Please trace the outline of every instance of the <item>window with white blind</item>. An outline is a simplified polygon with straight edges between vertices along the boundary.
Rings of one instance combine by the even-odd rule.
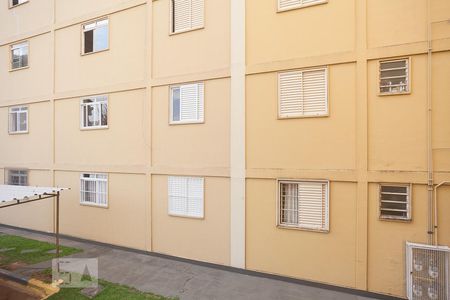
[[[379,188],[380,208],[380,219],[388,219],[411,220],[411,206],[410,185],[385,184],[381,184]]]
[[[187,31],[204,27],[204,0],[171,0],[170,14],[171,16],[171,33],[177,33]]]
[[[9,133],[27,133],[28,131],[28,107],[24,106],[19,106],[21,107],[11,107],[9,110]]]
[[[29,0],[9,0],[9,4],[10,8],[17,6],[21,4],[29,2]]]
[[[407,93],[410,91],[409,68],[409,58],[404,59],[388,60],[384,61],[380,61],[380,68],[379,73],[380,83],[379,81],[380,89],[380,94],[396,94]]]
[[[100,19],[102,20],[97,20],[83,25],[83,49],[82,53],[85,54],[97,52],[102,51],[108,49],[109,45],[109,19]]]
[[[319,69],[299,70],[279,73],[278,77],[279,109],[279,117],[282,118],[303,117],[322,116],[328,115],[328,87],[327,68],[317,68]]]
[[[7,170],[7,184],[10,185],[14,185],[27,186],[28,184],[28,170],[20,170],[14,169],[11,169]]]
[[[29,49],[29,45],[28,41],[17,44],[11,45],[11,70],[14,70],[28,67],[29,63],[28,64]]]
[[[329,183],[326,181],[279,181],[279,205],[278,224],[283,227],[289,227],[313,230],[322,231],[329,231]]]
[[[171,86],[170,97],[170,124],[196,123],[202,123],[204,120],[204,83],[196,83],[194,84],[188,84],[176,86]]]
[[[108,127],[108,100],[107,96],[96,96],[83,99],[80,106],[81,112],[80,114],[81,118],[81,128],[87,129],[104,128]]]
[[[171,215],[198,218],[203,218],[204,214],[204,179],[197,177],[191,177],[169,176],[168,179],[168,213]]]
[[[328,0],[278,0],[278,10],[281,11],[294,9],[313,5],[322,4],[328,2]]]
[[[85,173],[80,175],[80,203],[83,204],[98,206],[107,207],[108,205],[108,178],[107,174],[89,173]]]

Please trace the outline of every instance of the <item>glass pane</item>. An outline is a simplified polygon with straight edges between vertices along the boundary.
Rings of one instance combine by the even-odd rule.
[[[93,47],[94,36],[94,32],[95,31],[92,30],[84,32],[84,53],[89,53],[93,52],[94,46]]]
[[[107,120],[107,105],[108,104],[105,103],[101,104],[101,125],[104,126],[108,125]]]
[[[104,26],[94,30],[94,51],[99,51],[104,50],[108,48],[108,26]]]
[[[381,64],[381,70],[387,69],[398,68],[402,68],[406,67],[406,60],[401,60],[401,61],[383,62]]]
[[[381,186],[381,191],[385,193],[405,193],[406,195],[408,187],[405,186]]]
[[[22,112],[20,113],[19,114],[19,121],[20,131],[27,131],[27,114],[26,112]]]
[[[94,126],[94,106],[90,105],[88,105],[86,106],[87,110],[87,126]]]
[[[179,88],[175,88],[173,89],[172,90],[172,120],[175,121],[180,121],[180,90]]]
[[[18,131],[17,124],[18,123],[17,120],[17,113],[11,113],[10,116],[10,132],[14,132]]]
[[[381,71],[381,78],[391,77],[402,76],[406,77],[406,70],[404,69],[398,69],[400,70],[395,70]]]

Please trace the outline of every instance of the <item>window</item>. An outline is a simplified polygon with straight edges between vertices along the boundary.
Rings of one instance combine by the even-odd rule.
[[[411,220],[411,208],[410,185],[397,185],[382,184],[380,187],[380,219],[390,219]]]
[[[380,64],[380,94],[395,94],[408,93],[410,89],[409,86],[409,59],[401,59],[397,60],[381,61]]]
[[[320,4],[328,2],[328,0],[278,0],[278,7],[279,11],[281,11],[293,9],[308,6]]]
[[[27,186],[28,184],[28,171],[26,170],[14,170],[10,169],[12,170],[7,170],[7,184],[10,185],[14,185]]]
[[[28,54],[29,46],[28,42],[23,42],[19,44],[15,44],[11,46],[11,69],[14,70],[22,68],[28,67]]]
[[[319,68],[321,69],[302,70],[279,73],[279,117],[282,118],[299,117],[320,116],[324,116],[328,115],[328,103],[327,70],[326,68]]]
[[[102,19],[83,25],[83,53],[86,54],[100,51],[108,49],[109,45],[109,19]]]
[[[171,87],[170,116],[170,124],[185,123],[200,123],[204,121],[204,83],[197,83],[195,84],[189,84]]]
[[[30,0],[10,0],[10,7],[14,7],[27,2]]]
[[[313,230],[322,231],[329,231],[329,183],[325,181],[302,181],[298,182],[292,181],[279,181],[279,225],[283,227],[289,227]]]
[[[182,32],[200,28],[204,27],[204,0],[171,0],[171,32],[174,33]]]
[[[83,204],[98,206],[106,207],[108,204],[108,180],[106,174],[92,174],[86,173],[81,175],[80,199],[80,203]]]
[[[81,100],[81,128],[104,128],[108,126],[107,118],[108,104],[108,100],[106,96],[98,96],[94,97],[91,97]]]
[[[28,107],[24,106],[20,106],[22,107],[11,107],[9,110],[9,133],[27,133],[28,131]]]
[[[203,218],[204,214],[204,179],[196,177],[186,177],[170,176],[168,179],[168,214],[176,216],[181,216],[199,218]]]

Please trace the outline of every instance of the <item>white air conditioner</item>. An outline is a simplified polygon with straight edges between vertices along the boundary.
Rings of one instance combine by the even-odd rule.
[[[433,246],[406,242],[406,287],[408,299],[413,300],[450,300],[449,273],[449,264],[450,248],[445,246]]]

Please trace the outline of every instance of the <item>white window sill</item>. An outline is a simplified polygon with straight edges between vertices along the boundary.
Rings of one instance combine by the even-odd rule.
[[[378,218],[382,221],[391,221],[404,223],[408,223],[412,221],[412,220],[411,216],[410,218],[392,217],[386,216],[381,216]]]
[[[404,92],[386,92],[382,93],[380,92],[379,91],[378,96],[387,96],[404,95],[410,95],[411,93],[411,91],[406,91]]]
[[[9,9],[12,9],[23,5],[29,3],[29,1],[25,1],[25,2],[17,4],[18,5],[9,5]]]
[[[16,135],[27,134],[29,133],[28,129],[27,131],[20,131],[12,132],[8,132],[10,136],[11,135]]]
[[[170,31],[169,36],[177,35],[180,34],[194,31],[201,30],[205,28],[205,26],[200,26],[202,27],[197,27],[183,30],[175,32],[171,32]]]
[[[329,233],[329,229],[315,229],[311,228],[303,227],[292,225],[284,225],[281,224],[277,225],[277,228],[282,229],[293,230],[304,231],[322,233]]]
[[[282,116],[278,115],[278,119],[280,120],[291,119],[296,119],[313,118],[323,118],[331,116],[327,112],[326,114],[314,115],[300,115]]]
[[[106,205],[94,204],[92,203],[80,202],[81,207],[82,206],[95,207],[100,208],[107,209],[109,208],[108,204]]]
[[[81,56],[86,56],[99,53],[105,52],[110,50],[109,46],[108,48],[101,50],[90,52],[87,53],[81,52]]]
[[[80,127],[81,132],[82,131],[99,130],[104,130],[109,128],[109,126],[107,125],[105,126],[96,126]]]
[[[180,214],[168,213],[169,216],[174,217],[184,218],[188,219],[203,220],[205,219],[204,216],[200,217],[196,216],[182,215]]]
[[[311,3],[302,5],[298,5],[282,9],[281,10],[278,6],[277,13],[280,13],[293,10],[305,8],[318,5],[324,4],[328,3],[328,0],[325,0],[314,3]]]
[[[13,70],[13,68],[9,69],[9,72],[13,72],[27,69],[29,68],[29,64],[28,66],[18,68],[14,68]]]
[[[198,124],[203,124],[205,123],[204,120],[200,120],[198,121],[171,121],[170,120],[169,125],[181,125]]]

